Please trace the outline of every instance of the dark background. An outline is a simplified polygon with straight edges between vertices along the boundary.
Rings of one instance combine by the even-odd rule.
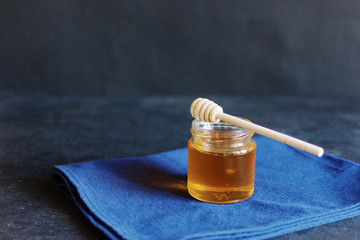
[[[355,0],[321,0],[317,1],[303,0],[263,0],[247,1],[193,0],[177,1],[155,0],[66,0],[58,1],[52,0],[10,1],[0,0],[0,87],[8,92],[20,94],[43,93],[54,95],[131,95],[154,94],[168,95],[229,94],[235,95],[250,94],[270,94],[342,97],[357,97],[360,85],[360,2]]]
[[[291,135],[323,147],[328,153],[360,163],[360,0],[255,0],[249,1],[235,0],[186,0],[182,1],[158,0],[24,0],[0,0],[0,239],[105,239],[103,235],[93,227],[72,202],[51,186],[51,166],[92,160],[147,155],[185,146],[190,134],[191,117],[189,113],[189,105],[198,96],[208,97],[223,106],[226,112],[245,117],[259,124]],[[277,237],[276,240],[343,239],[360,240],[360,216]]]

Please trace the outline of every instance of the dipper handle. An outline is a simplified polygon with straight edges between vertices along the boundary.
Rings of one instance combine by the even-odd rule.
[[[228,123],[244,128],[259,134],[270,138],[294,147],[317,156],[320,157],[324,154],[324,149],[318,146],[287,135],[273,130],[250,122],[233,116],[228,114],[224,113],[222,108],[214,102],[204,98],[198,98],[191,103],[190,111],[193,117],[200,120],[208,122],[216,123],[221,120]]]

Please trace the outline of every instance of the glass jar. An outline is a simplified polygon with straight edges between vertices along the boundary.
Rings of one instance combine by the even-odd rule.
[[[253,193],[254,189],[256,144],[252,137],[254,133],[248,130],[223,122],[215,123],[211,123],[198,120],[193,120],[191,130],[192,136],[188,142],[188,192],[195,198],[204,202],[219,203],[230,203],[242,201],[250,197]]]

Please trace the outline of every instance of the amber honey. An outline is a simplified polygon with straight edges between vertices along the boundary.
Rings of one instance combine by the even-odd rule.
[[[217,124],[203,122],[195,119],[191,131],[193,136],[188,143],[188,192],[195,198],[202,201],[214,203],[229,203],[241,201],[250,197],[253,193],[254,189],[256,144],[252,138],[253,133],[247,130],[225,123],[221,122]]]

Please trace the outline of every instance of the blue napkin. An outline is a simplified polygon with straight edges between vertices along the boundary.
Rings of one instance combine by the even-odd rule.
[[[360,214],[360,165],[325,153],[321,159],[286,145],[258,135],[255,139],[257,143],[256,176],[254,195],[246,201],[230,204],[215,204],[200,202],[190,197],[186,189],[187,159],[187,148],[179,149],[143,157],[131,157],[120,159],[101,160],[54,167],[53,182],[58,189],[69,196],[93,225],[101,230],[112,239],[262,239],[276,236],[355,216]]]

